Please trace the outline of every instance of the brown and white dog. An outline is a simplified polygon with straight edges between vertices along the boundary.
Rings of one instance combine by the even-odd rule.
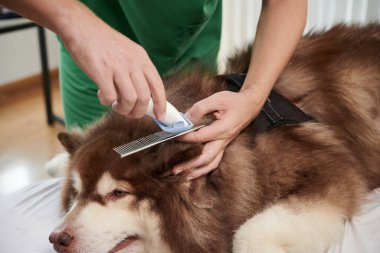
[[[250,134],[250,125],[229,145],[218,168],[208,175],[189,182],[185,181],[186,175],[173,175],[170,170],[174,165],[200,155],[203,144],[189,144],[172,140],[122,159],[112,148],[160,130],[150,118],[131,120],[111,113],[85,131],[59,134],[59,138],[69,155],[69,162],[62,195],[62,204],[66,214],[63,221],[51,235],[50,240],[57,252],[132,253],[308,253],[325,252],[329,246],[340,241],[344,227],[344,222],[354,215],[368,190],[380,186],[380,26],[373,24],[362,28],[338,26],[327,32],[307,36],[301,40],[293,57],[276,84],[275,90],[297,105],[316,120],[296,125],[282,126],[256,136]],[[199,71],[166,80],[168,98],[180,111],[184,111],[201,99],[226,89],[226,82],[219,77],[213,77]],[[229,60],[228,72],[242,72],[247,68],[250,52],[246,51]]]

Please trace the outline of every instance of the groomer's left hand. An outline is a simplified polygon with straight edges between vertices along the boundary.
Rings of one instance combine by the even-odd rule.
[[[218,167],[219,163],[222,158],[225,149],[228,145],[240,132],[245,127],[255,118],[265,101],[276,81],[287,64],[295,49],[305,27],[307,10],[307,0],[283,0],[281,1],[263,1],[262,9],[258,25],[253,49],[250,64],[245,81],[240,92],[236,93],[225,91],[217,93],[197,103],[187,112],[187,116],[196,124],[205,115],[211,113],[215,116],[215,120],[212,124],[197,131],[186,135],[181,139],[184,141],[205,143],[202,154],[194,159],[174,167],[172,172],[177,173],[182,171],[191,170],[188,176],[189,181],[190,180],[205,174]]]
[[[173,168],[173,173],[177,174],[184,171],[192,170],[187,177],[188,181],[208,173],[218,167],[223,155],[225,149],[228,145],[257,115],[262,105],[261,96],[254,96],[250,90],[247,90],[237,93],[226,91],[218,92],[207,98],[196,103],[186,114],[195,125],[207,114],[212,114],[216,120],[213,123],[197,131],[185,135],[179,140],[187,142],[196,142],[205,143],[203,150],[201,155],[184,163],[177,165]]]

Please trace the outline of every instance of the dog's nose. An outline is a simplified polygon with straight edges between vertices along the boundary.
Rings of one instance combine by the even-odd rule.
[[[57,232],[52,232],[49,237],[49,241],[53,244],[55,249],[59,252],[68,247],[73,240],[73,236],[67,232],[65,231],[61,231]]]

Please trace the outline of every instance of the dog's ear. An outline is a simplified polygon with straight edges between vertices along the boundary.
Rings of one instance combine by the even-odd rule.
[[[173,167],[178,164],[188,161],[202,154],[203,146],[204,145],[198,144],[192,144],[181,143],[181,144],[176,146],[172,153],[171,159],[167,162],[172,167]]]
[[[73,154],[83,142],[83,134],[82,134],[78,132],[74,132],[70,133],[66,132],[60,132],[57,136],[62,145],[69,154]]]
[[[159,149],[158,152],[161,158],[160,157],[159,163],[154,167],[159,168],[156,172],[161,178],[171,177],[173,175],[172,168],[176,165],[190,160],[201,154],[203,146],[202,144],[197,144],[183,143],[177,142],[176,145],[169,145],[168,147],[164,147],[167,145],[162,145],[163,148]]]

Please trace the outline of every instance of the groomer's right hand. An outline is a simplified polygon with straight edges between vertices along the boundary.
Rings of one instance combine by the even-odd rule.
[[[73,59],[90,78],[98,85],[100,102],[104,105],[113,105],[115,111],[128,117],[142,117],[146,111],[151,96],[154,102],[154,113],[157,118],[163,119],[166,109],[166,101],[163,83],[156,69],[143,48],[109,26],[78,0],[62,0],[58,1],[42,0],[29,1],[19,0],[0,0],[1,4],[50,29],[59,35]]]
[[[166,98],[163,83],[158,72],[144,49],[139,45],[102,22],[95,24],[83,20],[77,23],[77,27],[71,31],[70,36],[66,37],[62,36],[63,42],[73,58],[85,73],[98,85],[99,89],[98,95],[100,102],[104,105],[112,105],[112,109],[120,114],[133,118],[138,118],[144,116],[151,96],[154,102],[154,113],[158,119],[163,119],[166,109]]]

